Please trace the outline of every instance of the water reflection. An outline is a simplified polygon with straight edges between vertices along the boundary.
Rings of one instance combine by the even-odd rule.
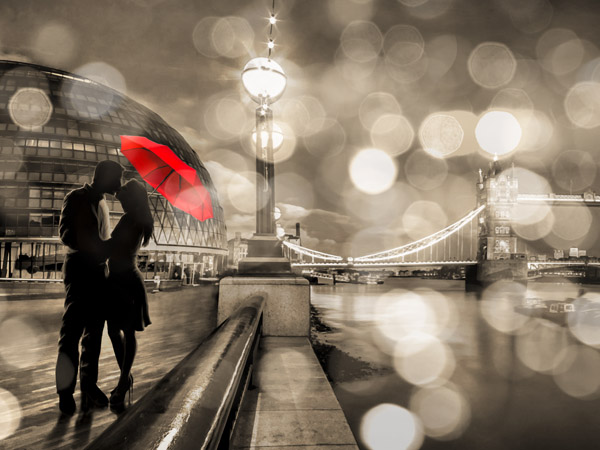
[[[330,365],[345,364],[344,378],[332,376],[334,389],[351,427],[365,448],[376,448],[367,440],[365,426],[378,406],[397,406],[390,414],[411,413],[426,437],[418,448],[438,448],[448,446],[455,448],[593,448],[600,437],[600,431],[584,424],[594,419],[600,406],[599,393],[600,356],[596,348],[598,332],[594,326],[595,317],[585,320],[574,315],[567,320],[548,320],[514,311],[527,298],[536,298],[546,301],[577,297],[578,285],[531,283],[526,287],[505,284],[495,286],[482,294],[480,299],[473,293],[466,293],[462,281],[406,279],[388,279],[384,285],[356,285],[312,286],[312,302],[324,322],[335,330],[315,337],[339,348],[360,366],[366,362],[372,366],[372,371],[357,370],[354,378],[348,376],[349,361],[330,361]],[[593,309],[600,287],[586,287],[585,299],[575,301]]]

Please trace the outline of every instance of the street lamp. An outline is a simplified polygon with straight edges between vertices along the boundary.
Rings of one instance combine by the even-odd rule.
[[[260,105],[256,110],[256,170],[257,174],[256,191],[257,210],[256,215],[256,235],[275,235],[275,222],[273,217],[274,203],[274,171],[273,152],[274,148],[273,123],[273,114],[269,106],[282,96],[286,86],[287,78],[281,66],[269,58],[257,57],[247,63],[242,72],[242,84],[252,99]]]

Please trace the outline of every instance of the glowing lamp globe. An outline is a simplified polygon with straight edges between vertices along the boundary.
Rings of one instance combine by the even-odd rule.
[[[286,86],[287,78],[283,70],[279,64],[268,58],[258,57],[249,61],[244,68],[242,72],[242,82],[247,92],[254,101],[260,104],[265,104],[273,103],[282,96]]]
[[[284,137],[282,129],[276,124],[273,124],[272,135],[272,142],[274,151],[279,149],[283,143]],[[261,141],[265,146],[268,141],[268,132],[264,130],[261,134]],[[255,146],[257,139],[256,129],[252,131],[252,140]]]

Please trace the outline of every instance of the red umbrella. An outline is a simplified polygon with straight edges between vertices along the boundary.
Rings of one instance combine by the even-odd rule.
[[[214,217],[210,194],[203,185],[196,171],[185,163],[168,147],[154,142],[144,137],[136,136],[121,136],[121,152],[137,170],[141,177],[159,192],[175,207],[188,213],[199,220],[203,221]]]

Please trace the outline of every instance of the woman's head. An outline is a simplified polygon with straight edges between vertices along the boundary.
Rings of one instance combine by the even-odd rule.
[[[152,234],[153,228],[153,218],[149,206],[148,195],[144,185],[135,179],[131,179],[121,186],[120,190],[116,194],[117,198],[121,203],[124,211],[133,216],[134,220],[143,228],[144,233],[143,246],[147,245]]]

